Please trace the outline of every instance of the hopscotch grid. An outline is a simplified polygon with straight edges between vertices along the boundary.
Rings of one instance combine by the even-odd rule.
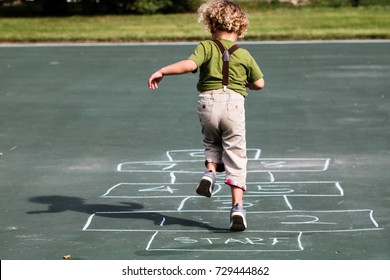
[[[246,173],[267,173],[271,181],[263,182],[247,182],[248,185],[258,184],[265,188],[252,192],[248,191],[245,197],[282,197],[290,210],[260,211],[247,211],[248,214],[264,214],[293,213],[296,217],[312,215],[316,218],[316,213],[336,213],[369,212],[369,219],[376,228],[370,228],[367,224],[365,228],[359,228],[333,229],[283,230],[255,230],[247,229],[244,233],[298,233],[298,244],[299,250],[293,249],[289,250],[280,249],[276,250],[270,249],[239,250],[243,252],[264,252],[303,251],[304,247],[301,240],[303,233],[337,233],[382,230],[374,218],[372,209],[326,210],[294,210],[288,197],[337,197],[344,196],[344,191],[338,181],[298,181],[293,182],[283,181],[279,182],[275,181],[274,173],[295,173],[322,172],[327,171],[331,162],[331,158],[261,158],[261,149],[246,149],[252,152],[248,162],[258,161],[261,166],[254,166]],[[123,162],[117,165],[117,172],[142,173],[170,173],[170,183],[120,183],[111,187],[100,197],[109,198],[139,199],[152,198],[181,198],[180,204],[176,210],[153,210],[143,211],[139,210],[107,212],[96,212],[89,217],[82,231],[143,232],[154,232],[146,247],[146,251],[170,251],[229,252],[237,250],[221,249],[211,249],[151,248],[156,237],[160,232],[169,233],[201,233],[205,232],[220,233],[230,233],[228,229],[219,229],[215,230],[203,229],[184,230],[178,229],[168,229],[164,227],[165,217],[161,221],[159,230],[153,229],[96,229],[90,228],[94,218],[99,215],[121,214],[162,213],[210,213],[210,210],[184,210],[185,205],[188,200],[199,197],[198,195],[154,196],[118,196],[110,195],[115,189],[121,186],[160,186],[170,188],[181,185],[195,185],[191,183],[176,183],[176,174],[201,174],[205,171],[173,170],[179,164],[204,163],[204,150],[198,149],[187,149],[183,150],[170,150],[165,153],[169,161],[149,161]],[[303,193],[292,194],[295,190],[302,191],[302,189],[293,189],[299,184],[304,185],[305,193],[308,184],[316,184],[318,189],[318,184],[333,184],[331,194],[307,194]],[[272,187],[280,185],[293,185],[290,193],[286,195],[286,192],[272,193]],[[213,198],[228,198],[232,195],[215,195],[223,188],[218,183],[219,189],[213,193]],[[130,168],[137,165],[143,165],[147,168],[151,166],[151,170],[139,170]],[[213,213],[227,213],[231,210],[213,210]],[[175,156],[182,157],[189,156],[193,159],[174,159]],[[279,186],[284,187],[287,191],[288,186]],[[161,170],[153,170],[154,167]],[[338,194],[334,193],[336,188]]]

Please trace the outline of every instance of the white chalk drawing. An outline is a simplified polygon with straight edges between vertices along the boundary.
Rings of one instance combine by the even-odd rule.
[[[128,182],[119,182],[110,186],[101,198],[135,201],[146,208],[111,212],[94,212],[88,219],[83,228],[84,231],[121,232],[145,232],[145,251],[183,251],[214,252],[223,251],[247,252],[254,251],[285,252],[304,251],[302,236],[308,233],[343,233],[382,230],[374,218],[372,209],[327,209],[330,201],[336,205],[345,196],[340,181],[302,180],[327,171],[331,162],[330,158],[261,158],[261,149],[248,149],[248,182],[244,205],[247,211],[249,228],[238,236],[225,234],[229,231],[226,223],[231,204],[230,189],[223,184],[224,175],[218,175],[212,198],[205,198],[197,196],[194,191],[199,175],[203,173],[204,159],[203,150],[195,149],[166,151],[167,161],[131,161],[119,163],[116,169],[117,173],[128,175]],[[299,199],[305,199],[305,207],[312,202],[325,201],[319,204],[319,209],[304,209]],[[210,209],[199,209],[200,199],[210,199]],[[278,179],[283,175],[289,177],[300,179],[296,181],[287,181]]]

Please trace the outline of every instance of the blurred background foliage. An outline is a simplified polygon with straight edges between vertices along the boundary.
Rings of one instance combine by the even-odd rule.
[[[0,16],[4,17],[7,16],[59,16],[82,15],[99,15],[110,14],[114,15],[133,14],[147,14],[190,13],[195,12],[200,5],[205,0],[0,0]],[[390,6],[390,0],[237,0],[236,2],[248,10],[255,9],[289,8],[305,6],[324,7],[354,7],[377,6],[381,7]]]

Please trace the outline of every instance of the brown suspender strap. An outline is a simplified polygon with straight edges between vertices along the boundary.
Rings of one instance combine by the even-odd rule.
[[[222,82],[223,88],[225,91],[229,82],[229,63],[231,54],[239,48],[239,46],[235,44],[230,48],[227,50],[223,47],[222,43],[218,40],[213,40],[216,44],[220,50],[222,54],[223,62],[223,68],[222,70],[223,80]]]

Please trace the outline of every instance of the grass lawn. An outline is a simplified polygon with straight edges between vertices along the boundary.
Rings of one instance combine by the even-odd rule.
[[[197,22],[197,14],[170,14],[168,15],[160,15],[138,16],[133,15],[119,16],[96,16],[88,17],[84,16],[28,18],[0,18],[0,42],[12,42],[16,43],[31,42],[135,42],[158,41],[197,41],[205,38],[209,35]],[[321,8],[305,7],[303,8],[286,8],[255,10],[249,11],[250,27],[245,40],[295,40],[350,39],[390,39],[390,7],[342,8]]]

